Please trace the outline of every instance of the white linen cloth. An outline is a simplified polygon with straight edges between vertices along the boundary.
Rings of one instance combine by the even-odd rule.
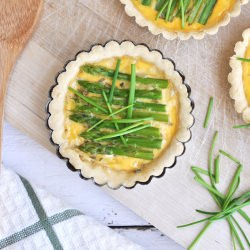
[[[27,180],[8,169],[2,167],[0,181],[0,249],[17,250],[48,250],[52,249],[61,250],[129,250],[143,250],[142,247],[131,242],[110,229],[100,224],[96,221],[77,210],[66,205],[60,200],[54,197],[44,190],[38,187],[31,185]]]

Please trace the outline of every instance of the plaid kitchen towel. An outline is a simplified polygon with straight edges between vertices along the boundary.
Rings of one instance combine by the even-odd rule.
[[[2,168],[0,182],[0,249],[19,250],[48,250],[52,249],[61,250],[83,250],[87,249],[92,250],[142,250],[142,247],[131,242],[118,234],[75,209],[69,207],[60,200],[54,197],[42,189],[32,185],[24,178],[7,169]]]

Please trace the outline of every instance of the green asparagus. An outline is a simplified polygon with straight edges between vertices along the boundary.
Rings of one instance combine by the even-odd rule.
[[[81,70],[89,74],[96,75],[104,76],[106,77],[113,78],[115,71],[111,69],[109,69],[105,67],[92,65],[90,64],[86,64],[81,67]],[[149,85],[160,88],[167,88],[168,86],[168,80],[164,79],[146,78],[138,76],[136,76],[136,82],[147,85]],[[119,72],[117,78],[117,79],[121,80],[130,81],[131,77],[131,75],[129,74]]]

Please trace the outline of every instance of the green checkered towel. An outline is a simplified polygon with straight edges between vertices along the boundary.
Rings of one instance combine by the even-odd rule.
[[[87,249],[94,250],[142,250],[143,248],[129,241],[108,228],[104,226],[77,210],[69,207],[60,200],[54,197],[42,189],[31,185],[26,179],[3,167],[0,179],[0,249],[21,250],[35,250],[39,249],[44,250],[50,249],[63,250]]]

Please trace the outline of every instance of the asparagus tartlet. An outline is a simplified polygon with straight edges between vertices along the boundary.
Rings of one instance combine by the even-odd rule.
[[[129,16],[134,16],[137,23],[141,26],[147,26],[152,33],[156,35],[162,33],[166,39],[174,39],[178,37],[183,40],[189,39],[192,36],[197,39],[202,39],[206,33],[209,34],[213,34],[217,33],[219,27],[227,25],[229,22],[231,17],[236,16],[240,14],[241,5],[246,4],[249,0],[120,0],[125,6],[125,10]]]
[[[107,183],[109,187],[116,188],[120,186],[131,187],[137,182],[145,182],[153,175],[157,176],[162,174],[164,167],[169,167],[173,165],[176,157],[182,154],[184,150],[184,142],[190,139],[190,128],[194,120],[190,113],[192,109],[187,90],[180,75],[169,60],[163,59],[160,53],[155,51],[149,51],[147,47],[140,45],[136,46],[130,42],[123,42],[122,44],[112,41],[103,46],[94,46],[91,51],[78,54],[76,60],[69,63],[66,67],[66,71],[60,74],[57,79],[58,84],[52,89],[52,100],[49,105],[49,111],[51,115],[49,119],[49,125],[52,130],[52,139],[59,147],[60,154],[64,157],[69,159],[70,164],[75,168],[81,170],[81,174],[87,178],[94,178],[95,182],[101,185]]]
[[[250,29],[248,29],[243,32],[243,41],[237,42],[234,50],[235,54],[230,60],[230,65],[232,69],[228,77],[229,82],[231,85],[230,94],[231,98],[235,100],[235,108],[237,112],[242,114],[243,118],[246,123],[250,123]]]

